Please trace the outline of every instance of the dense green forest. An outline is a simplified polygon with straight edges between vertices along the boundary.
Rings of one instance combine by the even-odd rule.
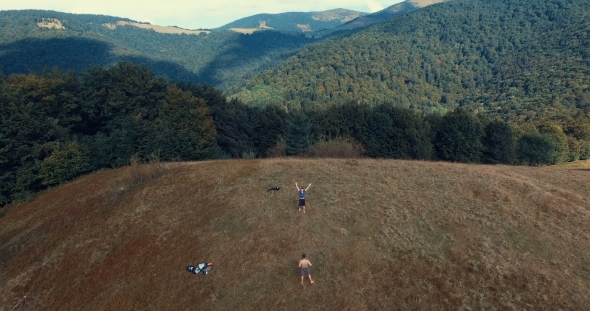
[[[523,122],[531,120],[572,120],[573,116],[583,115],[588,118],[590,111],[590,18],[590,2],[583,0],[456,0],[429,6],[407,14],[397,16],[368,28],[310,45],[295,56],[277,67],[259,74],[247,81],[241,88],[232,90],[233,96],[250,105],[280,104],[290,110],[314,107],[326,107],[351,101],[368,104],[389,103],[430,114],[442,115],[459,107],[512,122]]]
[[[590,158],[590,123],[580,118],[563,125],[549,121],[518,124],[511,124],[459,109],[444,116],[425,114],[390,104],[365,105],[354,102],[331,106],[325,110],[309,109],[289,111],[278,105],[252,107],[235,100],[228,100],[221,91],[207,85],[197,85],[190,82],[172,82],[157,75],[147,67],[122,62],[110,67],[95,66],[79,74],[72,71],[49,70],[38,74],[16,74],[0,77],[0,205],[29,198],[42,189],[67,182],[83,174],[101,169],[125,166],[132,162],[167,161],[185,161],[224,158],[246,158],[290,155],[320,157],[363,157],[457,161],[461,162],[542,165]]]
[[[144,64],[158,75],[177,81],[191,81],[197,84],[209,84],[223,89],[236,84],[258,72],[275,66],[314,40],[303,36],[295,36],[273,31],[256,32],[250,35],[237,33],[232,31],[214,31],[208,34],[166,34],[131,26],[120,26],[115,29],[106,28],[103,24],[131,20],[123,18],[98,15],[83,15],[37,10],[25,10],[21,11],[0,11],[0,70],[3,74],[39,72],[45,68],[57,67],[81,72],[95,65],[109,66],[121,61]],[[49,18],[58,19],[66,29],[53,29],[38,27],[37,22]]]

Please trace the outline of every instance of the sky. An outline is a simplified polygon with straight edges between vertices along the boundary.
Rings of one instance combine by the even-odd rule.
[[[140,0],[4,0],[0,0],[0,10],[13,10],[28,9],[51,10],[68,13],[110,15],[165,26],[176,26],[189,29],[208,28],[216,28],[241,18],[263,13],[304,12],[320,11],[341,8],[370,13],[375,12],[404,0]]]

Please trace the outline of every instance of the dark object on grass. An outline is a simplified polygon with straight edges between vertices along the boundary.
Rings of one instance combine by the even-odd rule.
[[[273,191],[277,191],[281,189],[277,186],[276,187],[270,188],[266,191],[268,192]]]
[[[201,263],[195,266],[188,266],[187,265],[186,270],[194,274],[203,273],[201,274],[206,275],[210,272],[209,271],[213,265],[212,263]]]

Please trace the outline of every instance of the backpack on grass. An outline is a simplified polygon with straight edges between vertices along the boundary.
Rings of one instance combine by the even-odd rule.
[[[212,263],[201,263],[195,266],[188,266],[187,265],[186,270],[194,274],[202,273],[203,275],[207,275],[213,265]]]

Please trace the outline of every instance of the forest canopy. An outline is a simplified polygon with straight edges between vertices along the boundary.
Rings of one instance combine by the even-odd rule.
[[[232,92],[230,96],[251,105],[280,104],[292,111],[308,107],[322,107],[354,101],[366,104],[389,103],[428,114],[444,114],[458,107],[514,122],[549,119],[558,122],[580,113],[588,114],[590,110],[590,36],[590,18],[590,2],[583,0],[456,0],[437,4],[406,14],[393,17],[387,21],[359,31],[342,35],[307,46],[304,50],[275,68],[260,73]]]
[[[590,121],[579,116],[566,123],[556,123],[549,120],[517,124],[489,118],[460,108],[443,116],[426,114],[391,104],[365,105],[353,101],[340,105],[333,105],[324,110],[308,109],[289,111],[278,105],[252,107],[234,99],[228,100],[222,92],[208,85],[198,85],[188,82],[176,83],[159,76],[144,66],[123,62],[111,67],[93,67],[80,74],[55,69],[35,74],[14,74],[0,79],[0,205],[29,198],[42,189],[67,182],[83,174],[102,169],[152,161],[190,161],[221,158],[245,158],[281,156],[341,157],[363,157],[432,160],[478,163],[544,165],[590,158]]]

